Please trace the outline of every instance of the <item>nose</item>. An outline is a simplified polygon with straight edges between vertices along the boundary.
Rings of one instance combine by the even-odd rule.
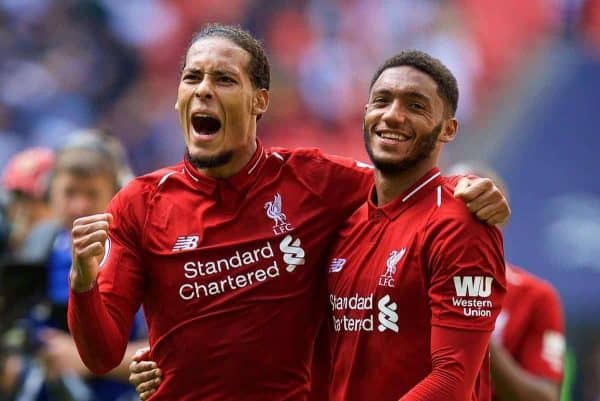
[[[401,125],[405,123],[407,118],[406,111],[402,104],[399,100],[395,100],[390,104],[384,112],[382,116],[382,120],[389,126],[397,126]]]
[[[200,98],[203,99],[211,99],[213,96],[213,89],[212,84],[210,81],[209,77],[205,76],[204,77],[197,85],[195,89],[195,96]]]

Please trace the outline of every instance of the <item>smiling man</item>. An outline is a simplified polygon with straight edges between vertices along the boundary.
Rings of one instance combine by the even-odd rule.
[[[153,400],[306,400],[310,390],[310,372],[316,333],[326,309],[325,282],[327,251],[340,224],[366,199],[373,169],[354,160],[324,155],[316,149],[265,149],[256,138],[256,123],[269,104],[269,66],[263,49],[253,37],[239,28],[210,24],[193,37],[183,66],[176,103],[187,149],[183,163],[137,178],[114,198],[107,213],[76,220],[73,230],[73,264],[70,274],[69,324],[84,362],[94,371],[102,374],[120,362],[135,309],[142,303],[149,326],[150,356],[163,371],[163,382],[153,396]],[[501,193],[487,180],[477,180],[460,188],[461,196],[479,217],[493,224],[508,218],[508,207]]]
[[[352,215],[342,230],[332,252],[328,282],[332,315],[332,340],[333,370],[330,401],[378,400],[383,401],[489,401],[491,397],[489,378],[489,340],[506,288],[501,234],[499,230],[477,221],[461,201],[453,198],[451,180],[441,175],[437,162],[444,145],[454,140],[458,124],[454,117],[458,100],[458,88],[454,75],[438,60],[420,51],[407,51],[387,60],[374,75],[364,119],[364,138],[368,154],[376,169],[374,185],[367,202]]]

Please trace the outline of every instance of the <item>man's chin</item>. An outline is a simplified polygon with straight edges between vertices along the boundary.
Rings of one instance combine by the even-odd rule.
[[[226,165],[232,161],[233,157],[233,151],[226,151],[218,153],[208,155],[204,154],[197,154],[196,152],[190,153],[192,152],[187,151],[187,155],[188,159],[192,165],[198,169],[204,169],[221,167]]]
[[[418,161],[410,158],[403,158],[399,159],[395,158],[387,158],[371,157],[371,161],[375,168],[381,172],[385,174],[395,174],[402,173],[412,168],[416,165]]]

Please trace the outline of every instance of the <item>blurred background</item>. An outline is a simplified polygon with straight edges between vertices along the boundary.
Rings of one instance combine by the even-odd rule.
[[[271,108],[258,125],[258,135],[265,144],[289,147],[318,146],[326,151],[366,160],[362,139],[362,115],[371,74],[384,59],[406,47],[424,50],[440,58],[457,76],[461,93],[458,114],[460,124],[459,139],[446,150],[444,165],[466,160],[483,160],[498,170],[507,183],[514,215],[505,230],[506,258],[554,284],[562,298],[567,322],[567,342],[575,368],[572,378],[572,400],[600,401],[600,185],[598,159],[600,139],[596,117],[600,115],[600,0],[388,0],[78,0],[0,0],[0,166],[4,171],[11,156],[32,145],[54,148],[76,130],[89,127],[104,129],[123,143],[134,173],[139,175],[180,160],[183,154],[183,140],[174,108],[180,62],[190,37],[204,22],[238,23],[262,40],[269,54],[272,70]]]

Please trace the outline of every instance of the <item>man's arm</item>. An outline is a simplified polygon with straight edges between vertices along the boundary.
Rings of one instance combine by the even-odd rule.
[[[486,331],[464,330],[437,326],[433,326],[431,332],[431,355],[432,369],[429,375],[427,376],[400,399],[400,401],[443,401],[466,400],[470,399],[473,387],[486,353],[491,332]]]
[[[539,281],[541,283],[530,289],[528,296],[536,296],[536,301],[531,309],[527,311],[529,318],[527,332],[524,334],[517,361],[500,343],[492,341],[491,348],[491,369],[494,392],[500,400],[521,401],[529,400],[552,401],[558,401],[560,397],[560,387],[563,371],[563,363],[565,351],[564,321],[560,299],[557,293],[549,284]]]
[[[560,387],[559,383],[534,375],[522,368],[502,346],[493,342],[490,346],[491,356],[491,370],[493,386],[495,395],[501,400],[522,401],[536,400],[537,401],[558,401],[560,394]]]
[[[102,375],[117,367],[122,360],[125,352],[135,313],[139,308],[144,286],[144,280],[138,255],[136,242],[141,243],[131,226],[133,224],[127,216],[116,214],[114,220],[111,214],[106,213],[77,219],[72,230],[72,267],[70,273],[70,290],[68,313],[68,324],[82,361],[95,374]],[[111,207],[126,213],[128,208],[119,207],[119,194],[111,203]],[[109,240],[108,229],[111,225],[111,234]]]
[[[481,369],[488,366],[485,362],[489,341],[505,292],[505,269],[501,233],[495,228],[478,222],[456,201],[447,201],[446,206],[438,209],[425,230],[422,250],[427,260],[424,275],[428,288],[428,294],[431,312],[431,353],[432,371],[423,380],[403,396],[402,401],[462,401],[470,399],[476,388],[475,384]]]

